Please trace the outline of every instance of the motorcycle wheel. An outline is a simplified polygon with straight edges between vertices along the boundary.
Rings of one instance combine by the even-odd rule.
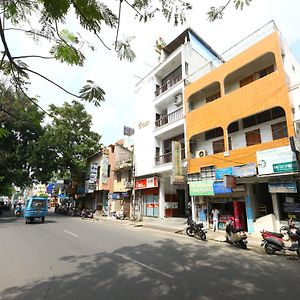
[[[266,253],[269,255],[274,255],[276,251],[275,249],[274,249],[267,243],[264,248]]]
[[[246,250],[247,248],[247,244],[245,243],[241,240],[239,243],[240,243],[240,246],[241,248]]]
[[[206,240],[206,236],[205,232],[201,231],[203,230],[199,231],[197,230],[195,233],[195,238],[201,239],[201,240],[205,241]]]
[[[194,231],[190,226],[186,228],[186,234],[191,237],[194,237]]]

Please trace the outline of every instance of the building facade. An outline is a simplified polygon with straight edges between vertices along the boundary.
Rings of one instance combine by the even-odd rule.
[[[185,142],[185,108],[183,104],[183,95],[187,77],[192,77],[194,72],[201,66],[208,65],[212,60],[214,65],[209,65],[210,68],[221,64],[218,54],[208,45],[191,29],[187,29],[169,44],[158,47],[159,56],[159,64],[136,85],[135,96],[135,140],[134,144],[135,162],[135,186],[134,207],[145,217],[184,217],[188,198],[188,192],[185,178],[187,165]]]
[[[205,211],[206,221],[210,222],[210,212],[213,207],[220,210],[220,227],[224,227],[227,219],[233,219],[237,227],[241,227],[251,232],[263,229],[277,230],[280,224],[292,216],[300,219],[300,205],[298,155],[299,115],[299,67],[282,38],[274,23],[270,23],[232,49],[232,55],[222,55],[223,59],[228,58],[223,64],[211,70],[203,69],[198,70],[198,80],[193,80],[185,89],[186,133],[189,191],[194,203],[193,209],[196,219]]]

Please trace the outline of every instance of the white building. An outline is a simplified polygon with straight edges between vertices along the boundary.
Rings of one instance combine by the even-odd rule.
[[[135,96],[135,139],[134,143],[135,159],[135,206],[139,208],[143,216],[150,217],[177,217],[184,216],[188,199],[185,177],[186,173],[185,132],[185,109],[183,105],[183,93],[187,77],[192,78],[196,71],[203,66],[211,69],[222,63],[217,53],[190,28],[188,28],[166,46],[158,47],[160,51],[160,63],[136,85]],[[213,61],[214,65],[208,63]]]

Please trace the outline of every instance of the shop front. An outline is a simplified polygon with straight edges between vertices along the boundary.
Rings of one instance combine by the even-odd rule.
[[[225,229],[226,224],[229,220],[233,221],[236,228],[241,228],[247,232],[247,224],[245,200],[245,190],[243,186],[238,187],[239,191],[235,191],[231,188],[224,187],[223,182],[205,181],[189,182],[190,192],[194,208],[194,214],[197,221],[205,223],[207,228],[212,228],[212,210],[216,208],[219,212],[219,229]]]
[[[159,217],[159,195],[158,178],[156,177],[147,177],[149,178],[136,179],[135,182],[135,193],[136,197],[135,201],[138,203],[142,203],[142,215],[145,217]]]

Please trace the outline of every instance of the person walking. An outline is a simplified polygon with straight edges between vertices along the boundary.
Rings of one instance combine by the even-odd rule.
[[[216,231],[218,231],[219,214],[219,210],[215,208],[214,207],[212,211],[213,223],[213,229],[214,233]]]

